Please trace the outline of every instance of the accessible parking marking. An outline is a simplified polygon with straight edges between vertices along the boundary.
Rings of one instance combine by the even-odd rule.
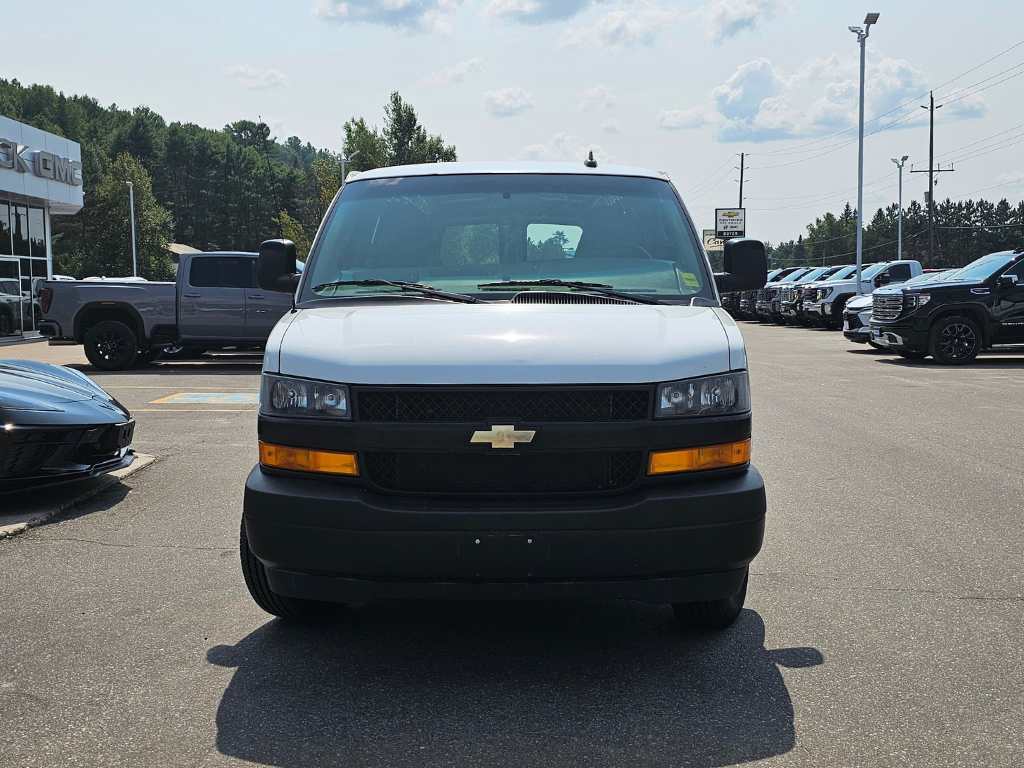
[[[251,392],[245,393],[235,392],[231,393],[187,392],[180,392],[151,401],[150,404],[226,404],[253,405],[258,404],[260,394]]]

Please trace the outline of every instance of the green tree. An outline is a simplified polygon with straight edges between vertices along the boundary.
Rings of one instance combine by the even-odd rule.
[[[151,280],[173,279],[174,271],[168,246],[172,231],[171,216],[155,199],[149,174],[137,159],[123,153],[115,159],[102,182],[88,194],[84,215],[93,234],[87,250],[73,253],[61,258],[58,265],[60,272],[80,277],[95,275],[120,277],[132,274],[132,244],[131,239],[129,181],[134,185],[137,261],[139,275]]]

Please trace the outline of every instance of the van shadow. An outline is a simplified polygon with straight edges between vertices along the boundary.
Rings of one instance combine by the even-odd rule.
[[[232,646],[216,646],[207,653],[208,662],[238,669],[223,696],[217,714],[217,747],[223,754],[265,765],[288,767],[331,765],[387,767],[485,764],[492,766],[554,765],[591,766],[687,765],[699,768],[732,765],[788,752],[795,744],[793,704],[777,665],[808,668],[824,662],[813,647],[766,651],[764,623],[758,614],[747,609],[729,631],[713,634],[682,632],[667,607],[624,602],[552,603],[373,603],[346,611],[333,625],[314,627],[272,621]]]

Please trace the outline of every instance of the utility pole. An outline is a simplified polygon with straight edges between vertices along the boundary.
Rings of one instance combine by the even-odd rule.
[[[135,227],[134,204],[134,194],[133,183],[130,181],[125,182],[129,188],[130,194],[130,215],[131,225],[132,247],[133,269],[133,276],[137,276],[136,234]]]
[[[863,227],[863,167],[864,145],[864,118],[866,41],[870,32],[870,26],[877,23],[880,13],[868,13],[865,18],[864,28],[851,26],[849,30],[857,35],[857,40],[860,47],[860,74],[858,140],[859,144],[858,165],[858,194],[857,217],[856,257],[856,293],[859,297],[862,293]]]
[[[738,207],[743,209],[743,194],[744,172],[745,169],[744,164],[745,153],[741,152],[740,154],[741,162],[739,169],[740,173],[739,178],[739,194]]]
[[[905,155],[900,159],[892,158],[892,160],[897,166],[899,170],[899,176],[898,219],[898,260],[902,261],[902,174],[905,163],[909,155]]]
[[[930,100],[928,106],[921,105],[921,109],[929,109],[929,145],[928,192],[929,235],[928,268],[933,268],[934,248],[934,174],[953,170],[952,165],[947,169],[934,168],[934,116],[935,110],[940,108],[944,105],[935,106],[933,92],[929,92]],[[924,171],[915,171],[912,166],[911,173]]]

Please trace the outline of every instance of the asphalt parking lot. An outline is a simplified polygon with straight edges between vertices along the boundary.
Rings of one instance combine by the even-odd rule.
[[[121,373],[99,373],[86,366],[79,348],[28,345],[0,348],[0,357],[26,356],[81,366],[137,415],[136,448],[159,460],[46,525],[0,543],[0,766],[216,766],[248,763],[275,766],[724,766],[754,761],[770,766],[1019,766],[1024,764],[1024,356],[987,354],[967,369],[912,362],[849,344],[838,333],[742,324],[751,360],[754,407],[754,461],[765,476],[770,501],[765,548],[752,567],[746,611],[730,630],[717,635],[682,632],[667,607],[621,602],[506,604],[371,604],[354,607],[326,627],[289,626],[261,612],[249,598],[238,567],[237,542],[243,480],[255,461],[259,357],[223,355],[196,363],[160,364]]]

